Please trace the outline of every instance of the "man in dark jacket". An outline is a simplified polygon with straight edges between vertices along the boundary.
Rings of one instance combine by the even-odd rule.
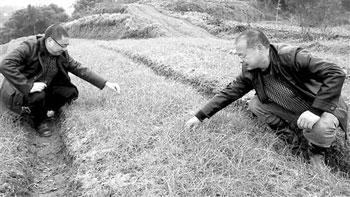
[[[266,123],[274,130],[278,130],[288,126],[292,128],[299,128],[303,133],[304,137],[308,140],[310,147],[310,162],[317,166],[324,165],[324,151],[330,147],[336,136],[336,129],[339,125],[344,131],[347,131],[347,105],[341,97],[341,91],[345,77],[345,73],[341,68],[334,64],[313,56],[308,52],[298,47],[294,47],[286,45],[272,45],[267,38],[261,31],[252,29],[242,32],[236,39],[236,54],[240,57],[242,65],[242,73],[224,89],[214,97],[185,124],[188,129],[196,126],[205,119],[210,117],[234,101],[240,98],[253,89],[256,91],[256,95],[249,101],[249,109],[262,121]]]
[[[47,115],[51,116],[64,105],[70,102],[78,97],[78,90],[71,82],[68,71],[101,89],[106,86],[120,94],[120,86],[116,83],[111,83],[94,73],[87,68],[81,66],[81,64],[70,57],[67,51],[67,47],[69,44],[69,37],[67,31],[59,25],[51,25],[45,32],[45,37],[38,36],[34,39],[28,40],[24,42],[17,48],[6,56],[0,64],[0,72],[5,77],[0,91],[0,114],[18,114],[20,115],[29,114],[33,121],[35,128],[41,136],[51,136],[51,131],[47,123]]]

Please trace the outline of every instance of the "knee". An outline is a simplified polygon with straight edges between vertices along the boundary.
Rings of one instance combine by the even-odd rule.
[[[313,130],[319,131],[319,133],[326,133],[330,131],[334,132],[336,128],[335,124],[328,121],[320,121],[318,122],[314,125]]]
[[[67,91],[67,97],[66,98],[70,100],[73,100],[77,98],[78,96],[78,92],[76,88],[69,88]]]
[[[334,123],[327,121],[318,121],[314,126],[312,130],[304,130],[304,136],[312,143],[321,147],[330,147],[332,143],[335,139],[336,133],[336,126]]]
[[[57,98],[57,97],[61,99],[70,100],[76,99],[78,96],[78,90],[74,87],[68,87],[56,86],[58,87],[54,87],[51,91],[51,94],[52,96]]]

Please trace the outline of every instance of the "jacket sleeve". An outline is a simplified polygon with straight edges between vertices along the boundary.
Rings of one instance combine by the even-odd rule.
[[[316,94],[316,98],[313,102],[311,111],[320,113],[321,112],[328,112],[333,114],[339,100],[341,93],[342,88],[345,78],[345,74],[343,70],[335,64],[319,58],[312,56],[308,51],[304,50],[299,50],[296,55],[296,66],[299,72],[307,73],[307,76],[314,79],[321,84],[320,88]]]
[[[243,96],[251,90],[253,89],[252,83],[246,78],[241,74],[233,81],[229,84],[222,90],[204,105],[205,106],[194,115],[198,118],[198,119],[202,121],[206,118],[209,118],[222,109]]]
[[[29,45],[24,42],[20,44],[20,46],[13,51],[8,54],[2,61],[0,64],[0,73],[2,73],[7,80],[23,94],[25,95],[29,94],[30,91],[33,85],[33,83],[29,81],[28,80],[25,76],[25,75],[21,73],[20,68],[21,67],[25,68],[26,64],[26,60],[30,55],[30,49]]]
[[[88,68],[81,66],[81,63],[80,63],[76,61],[66,53],[66,55],[68,62],[68,71],[72,73],[82,79],[92,84],[100,89],[103,89],[105,85],[106,81],[105,79],[93,72]]]

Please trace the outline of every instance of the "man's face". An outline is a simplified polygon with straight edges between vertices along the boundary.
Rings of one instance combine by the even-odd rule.
[[[64,36],[60,39],[55,39],[51,37],[48,37],[47,40],[46,45],[47,49],[51,55],[57,56],[61,55],[64,51],[66,51],[69,44],[69,40],[68,37],[64,37]]]
[[[247,70],[253,70],[259,68],[261,68],[262,58],[263,58],[258,46],[254,46],[249,48],[248,49],[246,39],[242,38],[244,39],[240,39],[236,44],[236,50],[235,54],[240,58],[242,65],[246,67]]]

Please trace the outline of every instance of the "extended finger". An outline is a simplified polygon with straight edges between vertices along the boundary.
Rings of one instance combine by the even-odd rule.
[[[116,90],[119,95],[121,91],[120,86],[117,85],[115,89],[116,89]]]

